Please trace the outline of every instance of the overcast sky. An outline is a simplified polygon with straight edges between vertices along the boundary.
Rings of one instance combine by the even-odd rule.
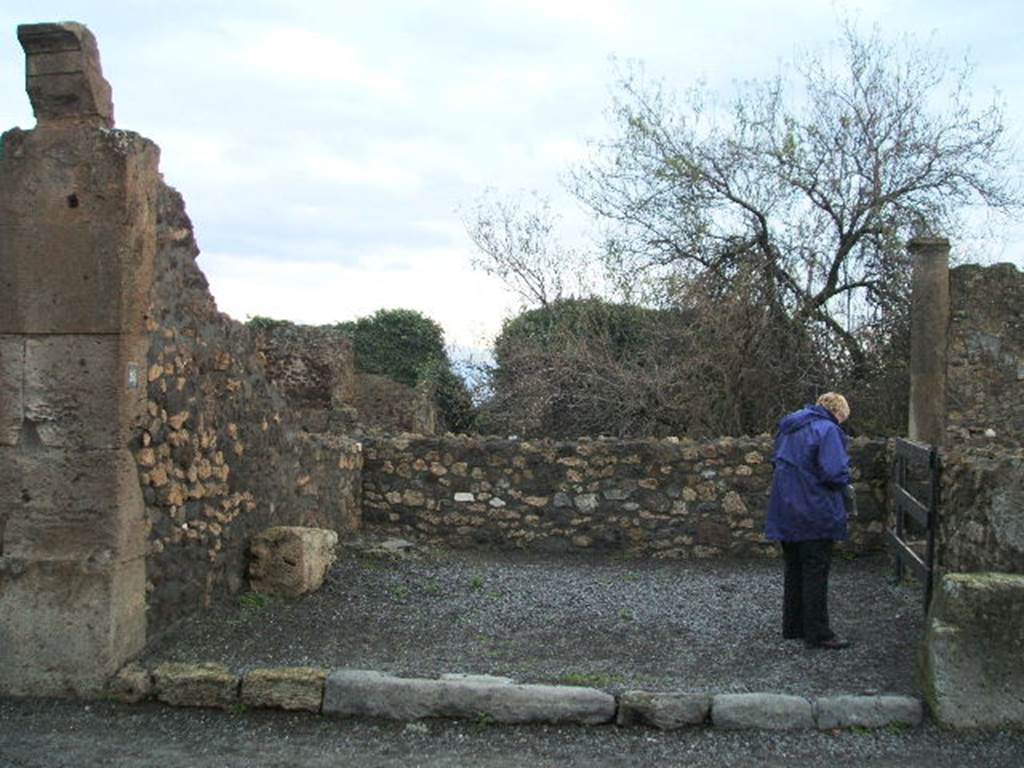
[[[470,269],[472,249],[458,213],[490,186],[504,193],[534,189],[550,195],[566,218],[571,241],[585,221],[558,185],[568,167],[587,156],[587,142],[608,132],[604,116],[615,70],[610,58],[643,60],[649,73],[682,88],[701,78],[724,92],[736,81],[767,75],[800,50],[823,46],[836,34],[836,9],[894,36],[910,32],[957,58],[967,55],[977,64],[975,90],[986,99],[999,89],[1018,145],[1024,123],[1024,4],[1017,0],[874,0],[830,3],[823,0],[478,0],[279,1],[275,0],[91,0],[84,2],[36,0],[0,6],[0,128],[35,124],[24,91],[23,55],[14,33],[17,23],[66,20],[85,22],[98,38],[105,75],[113,87],[117,127],[138,131],[161,145],[164,178],[184,194],[202,253],[200,260],[221,309],[241,320],[255,314],[309,323],[335,322],[393,306],[418,309],[443,324],[450,345],[483,348],[518,303],[494,280]],[[1024,265],[1024,230],[1016,226],[991,258]]]

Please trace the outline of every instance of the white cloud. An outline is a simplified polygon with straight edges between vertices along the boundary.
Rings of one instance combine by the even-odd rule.
[[[121,127],[140,131],[161,145],[164,175],[185,195],[215,293],[223,308],[235,315],[264,314],[308,322],[334,321],[389,306],[411,306],[442,321],[451,342],[475,347],[479,331],[493,333],[514,301],[492,280],[469,270],[468,242],[456,212],[460,204],[470,204],[489,186],[506,193],[525,188],[548,193],[567,221],[566,247],[585,245],[586,220],[558,188],[560,174],[587,155],[586,139],[602,134],[612,72],[607,55],[644,58],[652,75],[682,87],[703,76],[716,88],[728,88],[733,80],[769,74],[798,47],[821,46],[836,34],[834,4],[810,0],[497,0],[487,2],[386,0],[358,4],[272,0],[144,2],[140,0],[35,0],[28,12],[8,2],[0,11],[0,127],[33,124],[24,90],[22,53],[12,34],[16,22],[77,17],[96,31]],[[1015,34],[1024,18],[1019,1],[993,0],[969,8],[951,0],[854,0],[836,3],[868,25],[879,21],[887,34],[935,30],[936,43],[956,54],[969,45],[979,61],[977,91],[1001,87],[1008,104],[1007,125],[1024,124],[1024,92],[1016,75],[1024,66]],[[1024,231],[1000,224],[1010,235],[1002,257],[1024,262]]]
[[[220,309],[238,320],[260,315],[310,324],[332,323],[367,315],[383,308],[406,308],[419,310],[445,327],[447,344],[478,349],[488,344],[500,329],[501,321],[515,306],[498,282],[470,269],[467,254],[440,249],[426,253],[398,255],[401,268],[387,268],[388,261],[382,258],[367,266],[349,267],[323,262],[291,262],[286,265],[238,254],[206,253],[199,259]]]

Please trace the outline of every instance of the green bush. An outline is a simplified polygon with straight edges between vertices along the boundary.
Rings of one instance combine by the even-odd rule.
[[[383,375],[406,385],[415,386],[426,383],[432,387],[439,409],[448,429],[454,431],[465,431],[473,424],[473,408],[470,396],[463,381],[454,371],[445,349],[443,329],[434,321],[415,310],[401,309],[381,309],[370,316],[339,324],[339,328],[348,333],[353,339],[357,368],[362,372]]]

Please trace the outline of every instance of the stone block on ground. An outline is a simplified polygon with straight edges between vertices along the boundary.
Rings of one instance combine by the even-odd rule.
[[[321,586],[329,568],[333,564],[338,536],[333,530],[292,526],[280,526],[267,529],[256,536],[250,546],[251,559],[249,567],[250,587],[253,591],[269,595],[296,597],[316,590]]]
[[[919,726],[923,717],[923,709],[921,701],[913,697],[888,695],[868,696],[845,695],[847,696],[824,697],[817,700],[815,706],[818,729],[824,729],[860,727],[865,728],[879,728],[889,726]]]
[[[503,723],[545,722],[550,723],[599,724],[611,722],[615,715],[616,705],[614,697],[596,689],[571,686],[525,685],[471,679],[415,679],[394,677],[373,671],[336,670],[327,677],[323,713],[341,716],[368,716],[402,720],[413,720],[427,717],[484,718]]]
[[[812,705],[808,700],[802,697],[791,695],[763,693],[740,693],[736,694],[720,694],[713,697],[711,709],[712,724],[717,727],[733,729],[749,729],[788,730],[814,728],[815,724]]]
[[[165,663],[158,666],[153,673],[154,685],[157,699],[165,703],[177,706],[228,708],[238,703],[239,677],[222,665],[205,663]]]
[[[150,697],[153,691],[153,681],[151,673],[140,664],[134,662],[127,665],[117,672],[117,674],[108,681],[106,693],[109,699],[126,703],[137,703]]]
[[[319,712],[321,708],[327,670],[307,667],[286,667],[253,670],[243,676],[241,687],[241,702],[247,706]]]
[[[996,728],[1024,726],[1024,665],[1020,649],[1024,646],[1024,575],[997,573],[970,573],[944,575],[933,599],[925,638],[924,661],[925,695],[933,715],[940,724],[955,728]]]
[[[710,694],[673,692],[628,691],[620,696],[616,721],[618,725],[649,725],[664,730],[676,729],[688,725],[699,725],[705,722],[710,711],[711,699]]]

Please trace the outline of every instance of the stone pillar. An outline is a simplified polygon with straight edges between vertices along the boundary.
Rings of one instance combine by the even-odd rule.
[[[92,34],[80,24],[21,25],[17,34],[27,56],[27,88],[38,123],[32,131],[8,130],[0,145],[0,693],[20,695],[88,695],[145,643],[145,514],[137,474],[128,443],[145,407],[146,315],[154,273],[158,147],[136,134],[112,129],[113,107]]]
[[[947,339],[950,317],[949,271],[949,241],[944,238],[915,238],[907,245],[913,259],[912,286],[910,393],[908,436],[912,440],[941,446],[945,438],[946,404],[946,371]]]

